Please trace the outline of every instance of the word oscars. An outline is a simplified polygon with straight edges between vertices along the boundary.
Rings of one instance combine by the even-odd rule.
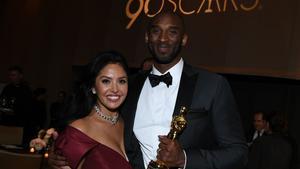
[[[178,12],[184,15],[196,15],[202,13],[218,13],[231,12],[229,10],[250,12],[260,7],[260,0],[177,0],[179,1],[171,0],[161,0],[157,1],[145,0],[128,0],[126,4],[126,8],[125,9],[126,15],[130,20],[125,29],[130,29],[133,24],[140,15],[144,10],[144,14],[148,17],[153,17],[161,12],[165,8],[171,6],[171,10],[175,13],[178,9]],[[132,8],[134,10],[132,13]]]

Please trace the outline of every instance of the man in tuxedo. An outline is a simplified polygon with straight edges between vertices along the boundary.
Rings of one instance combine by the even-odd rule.
[[[187,43],[188,37],[185,31],[183,20],[179,15],[169,12],[159,14],[154,17],[148,26],[145,38],[148,48],[154,59],[154,64],[151,71],[141,72],[130,79],[129,88],[129,93],[122,109],[122,114],[125,121],[125,149],[130,162],[135,169],[147,168],[149,161],[157,159],[164,162],[169,168],[205,169],[234,169],[243,168],[247,160],[247,145],[243,133],[240,119],[231,89],[228,83],[222,76],[203,70],[193,67],[184,62],[180,54],[180,50]],[[172,116],[178,113],[181,106],[188,107],[187,120],[187,126],[177,141],[166,138],[170,128]]]
[[[193,67],[184,62],[183,58],[179,55],[182,47],[187,43],[188,37],[185,30],[182,18],[174,13],[169,12],[165,12],[157,15],[153,18],[148,26],[145,38],[148,48],[154,59],[152,69],[148,71],[140,72],[129,79],[129,91],[121,112],[125,122],[124,131],[126,153],[130,163],[136,169],[140,169],[147,168],[150,161],[158,159],[162,161],[170,168],[203,169],[236,169],[243,168],[247,160],[247,145],[244,138],[239,114],[236,109],[236,105],[229,84],[222,76],[199,69]],[[173,115],[178,114],[181,106],[187,107],[188,111],[186,116],[188,125],[177,140],[168,139],[166,136],[170,130],[170,126]],[[54,158],[50,158],[50,162],[53,164]],[[55,158],[61,158],[57,155]]]
[[[260,138],[254,141],[249,152],[249,158],[247,166],[247,169],[290,169],[291,167],[293,156],[293,143],[289,135],[288,136],[285,120],[278,114],[271,114],[268,118],[269,129],[267,134],[262,135]]]
[[[263,135],[267,133],[269,129],[269,118],[267,114],[261,111],[256,111],[258,112],[254,112],[253,117],[253,128],[250,133],[247,137],[248,146],[251,146],[254,141],[259,138]]]
[[[253,138],[254,140],[257,136],[258,137],[262,136],[265,132],[268,132],[269,124],[269,119],[268,119],[266,114],[262,112],[255,112],[254,115],[253,123],[255,130],[255,134],[254,132]]]

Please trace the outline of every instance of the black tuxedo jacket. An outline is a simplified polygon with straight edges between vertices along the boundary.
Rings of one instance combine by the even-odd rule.
[[[202,70],[191,67],[190,65],[184,64],[183,72],[181,78],[180,84],[175,107],[174,114],[178,114],[181,106],[186,106],[189,111],[187,115],[187,126],[179,138],[179,141],[186,152],[187,158],[187,162],[186,169],[235,169],[242,168],[246,164],[247,156],[247,145],[244,137],[239,114],[236,109],[235,101],[228,83],[222,76]],[[133,131],[133,126],[137,104],[143,85],[149,72],[144,72],[136,75],[129,79],[129,90],[127,98],[122,108],[122,113],[125,123],[125,144],[126,152],[130,162],[135,169],[140,169],[144,168],[139,142],[136,138]]]

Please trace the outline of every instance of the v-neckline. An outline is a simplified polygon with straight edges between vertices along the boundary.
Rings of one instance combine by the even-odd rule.
[[[125,152],[123,155],[118,152],[112,148],[94,139],[86,134],[80,129],[70,125],[68,127],[72,130],[76,130],[74,131],[78,132],[84,136],[90,141],[95,143],[96,144],[100,145],[105,148],[108,149],[119,156],[123,159],[127,161],[127,162],[129,161],[127,156]]]

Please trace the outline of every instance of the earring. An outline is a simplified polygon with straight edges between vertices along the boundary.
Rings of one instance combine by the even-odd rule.
[[[96,94],[96,92],[95,88],[93,88],[91,89],[93,94]]]

